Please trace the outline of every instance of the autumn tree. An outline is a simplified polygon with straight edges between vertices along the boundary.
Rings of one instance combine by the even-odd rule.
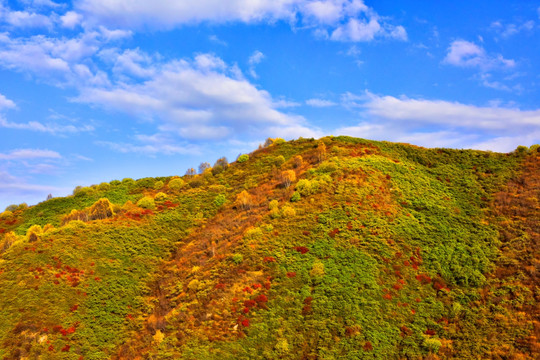
[[[196,170],[194,168],[190,168],[186,171],[185,175],[189,176],[193,176],[196,175]]]
[[[228,161],[226,157],[222,157],[217,160],[212,168],[212,171],[213,175],[216,175],[222,172],[227,169],[229,165]]]
[[[282,171],[280,176],[282,184],[286,187],[284,188],[289,188],[292,183],[296,180],[296,173],[292,170],[284,170],[286,171]]]
[[[243,209],[245,210],[249,210],[252,206],[253,204],[253,200],[251,195],[245,190],[244,190],[237,195],[236,201],[238,205],[239,206]]]
[[[199,174],[203,174],[206,170],[211,168],[211,167],[210,163],[206,162],[202,162],[199,166],[198,168],[199,170]]]
[[[319,142],[317,147],[316,150],[316,154],[318,162],[322,162],[324,159],[326,155],[326,146],[322,141],[320,142]]]

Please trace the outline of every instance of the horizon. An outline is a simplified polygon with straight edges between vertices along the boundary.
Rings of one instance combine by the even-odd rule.
[[[213,0],[201,0],[195,5],[183,0],[132,1],[129,9],[124,8],[121,1],[87,0],[63,1],[41,0],[0,0],[0,130],[4,138],[0,150],[0,208],[25,202],[31,205],[45,200],[49,193],[55,197],[69,195],[76,186],[87,186],[117,179],[180,175],[204,162],[212,163],[223,155],[232,162],[239,154],[253,152],[267,137],[290,139],[345,135],[381,141],[404,142],[431,148],[440,147],[510,152],[520,145],[529,146],[540,142],[539,54],[534,49],[540,38],[540,7],[528,1],[477,3],[421,4],[411,1],[316,0],[266,0],[255,2],[234,0],[221,7]]]

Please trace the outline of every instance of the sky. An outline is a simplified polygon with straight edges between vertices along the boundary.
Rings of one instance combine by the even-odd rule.
[[[540,1],[304,0],[95,0],[0,0],[0,210],[11,204],[37,204],[48,196],[68,196],[77,185],[86,186],[116,179],[183,175],[187,169],[225,156],[233,162],[239,154],[253,152],[267,137],[291,139],[340,135],[410,143],[421,146],[476,149],[505,152],[540,142]]]

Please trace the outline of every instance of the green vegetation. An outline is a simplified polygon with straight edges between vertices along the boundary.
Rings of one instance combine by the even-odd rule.
[[[192,168],[185,177],[130,179],[75,189],[72,196],[51,199],[32,207],[13,205],[0,214],[0,359],[9,359],[245,359],[533,359],[540,346],[537,334],[540,293],[536,279],[539,262],[538,238],[540,159],[539,147],[521,148],[510,154],[465,150],[435,149],[345,137],[330,137],[319,140],[307,139],[285,142],[281,139],[268,139],[263,147],[231,164],[223,157],[212,166],[202,162],[197,175]]]

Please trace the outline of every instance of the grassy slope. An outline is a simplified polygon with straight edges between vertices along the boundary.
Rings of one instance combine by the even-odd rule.
[[[153,359],[275,359],[442,358],[531,357],[536,348],[533,319],[537,306],[533,275],[524,279],[518,265],[503,279],[498,274],[508,258],[516,264],[524,261],[504,246],[501,253],[501,232],[522,243],[535,237],[525,230],[534,226],[526,223],[509,229],[507,208],[521,205],[501,202],[501,193],[510,179],[519,177],[522,160],[537,155],[493,153],[424,148],[341,137],[324,139],[326,154],[321,154],[316,141],[299,140],[255,151],[247,162],[234,164],[222,173],[183,178],[191,184],[175,191],[168,187],[169,178],[117,182],[82,191],[79,195],[47,201],[0,221],[0,228],[20,234],[18,241],[0,257],[0,358],[41,357],[45,359],[80,359],[135,358],[141,354]],[[116,205],[116,215],[109,219],[61,226],[61,218],[73,209],[85,209],[103,196]],[[131,204],[146,195],[153,197],[159,191],[169,194],[150,212]],[[22,237],[33,224],[54,226],[32,243]],[[252,206],[243,210],[234,200],[243,189],[250,193]],[[280,172],[293,169],[297,178],[288,189],[281,185]],[[534,274],[535,258],[529,254],[527,265]],[[526,168],[533,175],[539,173],[535,162]],[[293,165],[295,155],[301,155],[304,163]],[[290,202],[296,187],[301,199]],[[277,210],[268,208],[271,200],[277,200]],[[502,322],[494,333],[493,320]],[[496,291],[485,290],[496,282]]]

